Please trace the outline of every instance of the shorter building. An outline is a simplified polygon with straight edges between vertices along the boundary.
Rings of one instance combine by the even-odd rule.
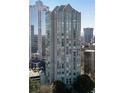
[[[85,61],[84,66],[84,73],[87,74],[91,74],[95,73],[95,50],[85,50],[84,53],[84,63]]]
[[[29,74],[29,78],[32,80],[36,80],[40,81],[40,72],[35,72],[34,70],[30,69]]]
[[[31,80],[35,80],[40,82],[41,84],[45,84],[46,80],[45,79],[45,60],[40,60],[37,58],[33,58],[35,59],[30,60],[29,67],[30,68],[29,71],[29,76]]]
[[[95,46],[93,45],[89,45],[91,46],[86,46],[82,48],[81,53],[81,67],[82,67],[81,71],[82,73],[80,74],[85,74],[90,75],[94,80],[95,76]]]
[[[44,60],[40,60],[36,58],[37,59],[34,59],[30,60],[29,64],[29,68],[35,71],[41,71],[45,72],[45,61]]]

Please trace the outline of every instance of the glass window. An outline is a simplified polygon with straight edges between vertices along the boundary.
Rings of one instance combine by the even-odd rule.
[[[57,68],[59,68],[59,60],[57,63]]]
[[[61,78],[62,82],[64,82],[64,77]]]
[[[64,74],[64,72],[61,73]]]
[[[63,36],[64,36],[64,33],[60,34]]]
[[[66,79],[66,84],[68,84],[68,79]]]
[[[74,71],[76,69],[76,65],[74,61],[73,65]]]
[[[68,47],[66,47],[66,53],[67,55],[69,50]]]
[[[62,39],[62,46],[64,46],[64,39]]]
[[[76,37],[76,33],[74,31],[73,35],[75,39]]]
[[[66,43],[68,44],[69,43],[69,39],[66,39]]]
[[[76,58],[74,56],[73,61],[76,62]]]
[[[74,46],[76,46],[76,41],[74,41]]]
[[[76,56],[76,52],[73,52],[73,55]]]
[[[70,77],[69,82],[71,85],[71,79]]]
[[[73,74],[74,75],[76,75],[75,71]]]
[[[64,68],[64,64],[62,64],[62,68]]]
[[[69,51],[71,55],[72,50],[70,48]]]
[[[57,37],[57,44],[59,44],[59,39]]]

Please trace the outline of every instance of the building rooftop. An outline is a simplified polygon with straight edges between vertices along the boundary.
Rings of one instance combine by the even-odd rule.
[[[63,11],[67,10],[71,10],[69,11],[74,10],[76,9],[73,9],[71,5],[69,4],[66,5],[63,5],[57,6],[52,10],[55,11],[60,11],[64,10]]]
[[[93,50],[87,49],[89,50],[85,50],[85,52],[95,52],[95,50]]]
[[[36,5],[41,5],[42,7],[43,3],[41,0],[37,0],[36,3]]]
[[[32,70],[30,70],[29,73],[29,77],[33,77],[40,76],[40,72],[35,72]]]

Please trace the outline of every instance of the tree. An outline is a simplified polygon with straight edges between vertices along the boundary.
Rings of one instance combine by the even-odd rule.
[[[78,92],[79,93],[92,93],[92,92],[95,87],[95,82],[91,80],[91,78],[87,75],[80,75],[82,76],[78,76],[76,80],[74,81],[73,86],[74,90]]]
[[[64,83],[58,80],[56,81],[54,81],[52,87],[52,93],[66,93],[66,87]]]
[[[41,85],[40,89],[40,93],[51,93],[51,89],[49,85]]]
[[[29,93],[40,93],[40,82],[31,80],[30,78],[29,80]]]

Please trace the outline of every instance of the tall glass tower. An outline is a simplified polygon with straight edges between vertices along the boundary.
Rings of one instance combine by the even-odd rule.
[[[46,23],[45,19],[46,21],[45,17],[46,19],[45,15],[46,17],[46,12],[50,11],[49,10],[49,7],[48,7],[44,5],[43,5],[42,1],[38,0],[39,1],[36,1],[34,5],[30,5],[29,12],[29,26],[30,30],[29,31],[30,35],[29,33],[30,37],[30,42],[29,40],[30,44],[29,45],[30,49],[29,47],[30,51],[30,55],[29,53],[30,57],[30,59],[33,53],[34,53],[32,48],[34,44],[36,47],[36,44],[31,43],[33,42],[31,38],[34,38],[32,34],[32,31],[34,32],[35,38],[37,34],[37,40],[34,41],[37,41],[37,49],[34,49],[38,51],[36,52],[38,55],[39,59],[42,59],[42,35],[44,35],[46,31],[45,25]],[[32,29],[33,26],[33,30]]]

